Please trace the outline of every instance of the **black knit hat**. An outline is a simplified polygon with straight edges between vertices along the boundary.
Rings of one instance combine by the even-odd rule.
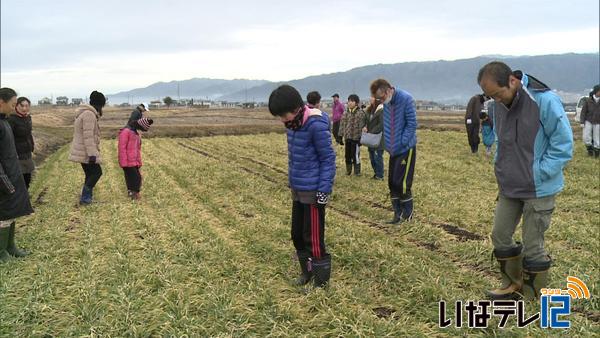
[[[97,106],[102,107],[106,104],[106,99],[104,95],[100,92],[94,90],[90,95],[90,105],[97,107]]]

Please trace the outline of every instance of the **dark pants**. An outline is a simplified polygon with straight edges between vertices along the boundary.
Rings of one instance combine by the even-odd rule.
[[[347,165],[356,164],[360,164],[360,142],[358,141],[353,140],[349,139],[345,139],[345,160]]]
[[[376,177],[381,178],[383,178],[384,171],[383,154],[383,149],[374,149],[370,148],[368,149],[369,153],[370,161]]]
[[[411,190],[414,172],[416,157],[416,147],[412,147],[406,152],[397,156],[390,157],[389,165],[388,182],[390,193],[392,199],[398,198],[402,200],[407,200],[411,198],[412,194]]]
[[[326,250],[324,238],[325,224],[325,206],[317,204],[304,204],[294,200],[292,210],[292,222],[291,235],[294,246],[297,251],[304,251],[309,252],[311,257],[318,259],[329,256]]]
[[[340,135],[339,134],[340,121],[336,121],[338,122],[333,122],[332,131],[334,138],[337,143],[342,143],[342,139]]]
[[[23,173],[23,176],[27,190],[29,189],[32,176],[32,174],[30,173]]]
[[[95,163],[82,163],[81,165],[83,169],[85,174],[85,178],[84,185],[90,188],[94,188],[94,187],[102,175],[102,170],[100,165]]]
[[[467,124],[466,127],[468,139],[469,144],[473,153],[477,153],[478,151],[478,146],[480,142],[479,131],[479,126],[475,124]]]
[[[140,172],[139,167],[124,167],[123,170],[124,172],[125,180],[128,191],[139,192],[140,192],[141,188],[142,181],[142,177]]]

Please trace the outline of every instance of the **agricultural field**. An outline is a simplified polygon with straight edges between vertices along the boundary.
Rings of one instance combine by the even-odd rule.
[[[565,288],[567,274],[585,280],[593,297],[589,300],[574,300],[570,331],[540,329],[539,322],[518,330],[513,316],[505,329],[497,329],[498,319],[494,316],[488,329],[438,328],[438,301],[481,300],[485,289],[498,283],[497,268],[491,257],[490,233],[497,190],[490,160],[484,156],[471,156],[463,132],[420,130],[414,187],[416,217],[410,223],[395,227],[384,224],[391,215],[385,182],[373,181],[367,153],[363,148],[363,177],[347,176],[340,169],[327,213],[326,241],[333,258],[332,282],[327,289],[302,289],[290,284],[299,271],[290,237],[290,195],[287,185],[286,137],[281,133],[193,138],[150,138],[143,140],[144,178],[141,202],[128,200],[122,170],[118,167],[115,140],[103,140],[104,174],[95,190],[96,202],[86,208],[77,205],[83,175],[79,166],[67,161],[68,145],[51,155],[39,169],[30,190],[36,213],[17,222],[20,244],[33,252],[29,257],[0,265],[0,336],[39,337],[88,336],[384,336],[395,337],[480,335],[501,336],[550,336],[586,337],[600,334],[600,283],[598,261],[600,251],[598,163],[585,157],[580,145],[566,172],[566,189],[559,195],[552,225],[547,233],[547,245],[555,263],[551,273],[551,287]],[[538,303],[527,303],[527,315],[539,310]],[[337,166],[343,168],[343,150],[338,146]]]

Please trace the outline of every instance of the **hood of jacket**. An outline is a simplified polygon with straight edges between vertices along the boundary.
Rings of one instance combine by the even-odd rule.
[[[88,110],[93,112],[96,116],[96,118],[99,118],[99,115],[95,108],[93,106],[86,104],[82,104],[78,106],[76,110],[76,114],[75,118],[78,118],[83,112],[88,111]]]

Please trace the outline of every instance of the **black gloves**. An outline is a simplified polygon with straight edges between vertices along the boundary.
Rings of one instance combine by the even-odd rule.
[[[90,156],[89,159],[89,164],[95,164],[96,162],[96,156]]]

